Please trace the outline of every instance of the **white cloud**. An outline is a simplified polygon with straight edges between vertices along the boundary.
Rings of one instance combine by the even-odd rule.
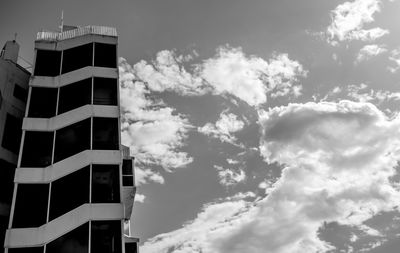
[[[301,85],[295,85],[298,76],[304,76],[306,73],[298,62],[289,59],[287,54],[276,55],[268,62],[261,58],[254,56],[247,56],[242,52],[241,48],[236,48],[220,47],[215,57],[204,61],[199,67],[200,76],[213,88],[213,94],[230,94],[244,101],[253,107],[267,102],[267,93],[271,93],[271,96],[282,96],[292,94],[296,96],[300,95]]]
[[[202,82],[201,78],[195,76],[186,71],[182,63],[191,59],[191,55],[184,56],[178,55],[173,51],[164,50],[157,53],[156,59],[150,63],[143,60],[137,63],[133,67],[133,72],[139,80],[146,83],[151,91],[161,92],[166,91],[174,91],[182,95],[200,95],[205,93],[206,91]]]
[[[136,193],[135,196],[135,202],[142,203],[144,203],[144,201],[146,197],[145,195],[138,193]]]
[[[360,40],[365,41],[372,41],[389,33],[389,31],[378,27],[368,29],[364,29],[364,25],[374,21],[374,14],[380,11],[381,0],[355,0],[351,2],[346,2],[337,6],[331,13],[332,22],[327,29],[327,33],[329,37],[328,41],[334,45],[342,41]]]
[[[220,179],[219,181],[221,185],[228,186],[234,185],[244,181],[246,179],[246,175],[244,171],[241,169],[240,169],[237,171],[233,169],[227,168],[229,169],[226,169],[221,166],[214,165],[214,168],[217,169],[219,178]]]
[[[370,102],[375,101],[373,102],[381,103],[385,101],[394,100],[400,100],[400,92],[394,92],[379,90],[375,91],[374,89],[370,89],[367,91],[368,86],[367,85],[362,83],[363,84],[357,85],[349,85],[347,88],[347,96],[348,96],[356,101],[361,102]]]
[[[135,165],[135,185],[138,186],[143,185],[141,184],[146,184],[150,182],[156,182],[154,183],[164,184],[165,181],[161,174],[150,169],[145,169],[140,166]]]
[[[372,104],[342,101],[338,103],[317,103],[295,104],[275,108],[260,114],[260,122],[262,129],[261,152],[267,162],[281,164],[284,168],[281,176],[274,184],[266,197],[252,201],[226,201],[206,205],[194,220],[175,231],[159,235],[145,242],[141,252],[148,253],[155,252],[250,253],[266,252],[271,253],[295,252],[300,253],[326,252],[334,248],[318,237],[318,232],[324,223],[334,221],[343,225],[356,226],[365,230],[364,222],[380,212],[394,210],[400,201],[400,191],[389,179],[397,173],[394,168],[400,158],[400,118],[389,119]]]
[[[367,60],[373,57],[381,54],[387,52],[387,50],[384,45],[379,45],[373,44],[371,45],[366,45],[362,48],[360,50],[357,57],[356,62],[360,62],[364,60]]]
[[[254,56],[247,56],[243,53],[241,48],[231,48],[226,46],[218,48],[216,56],[210,59],[206,59],[201,63],[194,65],[190,72],[184,67],[184,63],[191,60],[194,56],[190,55],[186,56],[178,55],[173,51],[166,50],[160,51],[157,55],[155,60],[148,62],[143,60],[135,64],[130,70],[137,80],[145,84],[147,89],[155,92],[172,91],[182,95],[203,95],[207,93],[211,93],[217,95],[224,95],[229,94],[242,100],[252,106],[256,106],[266,102],[268,92],[273,97],[291,95],[297,96],[301,95],[302,86],[296,83],[298,76],[306,76],[306,71],[304,71],[301,64],[290,59],[287,54],[274,55],[268,62],[261,58]]]
[[[226,158],[227,163],[232,164],[238,164],[239,162],[239,161],[232,159],[228,158],[227,160]]]
[[[395,65],[394,67],[390,66],[388,68],[389,71],[393,73],[397,72],[400,68],[400,49],[396,49],[391,51],[391,56],[390,54],[389,60],[393,62]]]
[[[227,114],[226,112],[222,112],[219,119],[215,124],[209,123],[205,124],[203,127],[199,127],[198,130],[200,133],[217,138],[221,140],[221,142],[226,142],[230,143],[234,145],[239,145],[235,143],[236,139],[232,134],[239,131],[243,129],[244,125],[244,122],[238,119],[236,115],[231,113]]]
[[[148,84],[136,80],[136,72],[122,57],[119,64],[120,80],[120,92],[122,112],[122,140],[123,144],[130,147],[133,154],[138,162],[142,163],[159,165],[168,170],[174,168],[183,167],[192,162],[193,159],[186,153],[179,150],[184,144],[188,129],[191,127],[188,121],[183,115],[175,113],[173,108],[164,105],[162,101],[154,101],[148,97],[150,92]]]

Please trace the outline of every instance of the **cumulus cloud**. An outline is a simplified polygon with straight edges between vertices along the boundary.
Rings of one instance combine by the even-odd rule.
[[[199,127],[198,130],[200,133],[217,138],[221,140],[221,142],[226,142],[230,143],[234,145],[239,145],[234,142],[238,139],[231,134],[239,131],[243,129],[244,125],[245,125],[243,121],[239,120],[235,114],[230,113],[222,112],[219,119],[215,124],[209,123],[205,124],[203,127]]]
[[[364,222],[380,212],[396,209],[400,200],[400,191],[391,178],[396,174],[395,168],[400,158],[400,118],[389,119],[372,104],[341,101],[337,103],[317,103],[295,104],[273,108],[266,112],[260,114],[260,123],[262,131],[260,150],[267,163],[279,163],[283,168],[282,176],[272,185],[266,197],[248,201],[241,199],[236,201],[228,200],[207,204],[194,220],[175,231],[159,235],[145,242],[141,252],[200,252],[204,253],[245,252],[251,253],[262,252],[280,253],[293,252],[303,253],[326,252],[335,248],[319,238],[318,231],[327,222],[337,222],[342,225],[357,226],[361,229],[365,229]]]
[[[297,96],[301,95],[301,85],[296,84],[297,77],[307,75],[301,64],[290,59],[287,54],[274,55],[268,62],[261,58],[254,56],[246,56],[243,52],[241,48],[220,47],[217,52],[217,55],[213,58],[205,60],[199,68],[199,74],[213,89],[213,94],[230,94],[244,101],[252,106],[257,106],[266,102],[268,92],[273,96],[284,96],[290,94]]]
[[[369,29],[364,29],[364,25],[374,21],[374,15],[381,10],[380,6],[382,1],[378,0],[355,0],[351,2],[346,2],[337,6],[331,13],[332,22],[327,29],[328,41],[334,45],[342,41],[350,41],[354,40],[369,41],[375,40],[389,33],[388,30],[377,27]]]
[[[224,95],[228,94],[245,102],[252,106],[256,106],[265,103],[269,94],[273,97],[292,95],[297,96],[301,95],[302,86],[296,83],[299,76],[305,76],[306,72],[300,63],[289,58],[287,54],[276,54],[268,61],[258,57],[245,55],[241,48],[233,48],[226,46],[218,47],[215,57],[203,60],[201,63],[189,65],[190,69],[185,68],[185,64],[191,61],[194,56],[190,55],[186,56],[178,55],[172,50],[164,50],[157,53],[156,59],[149,62],[143,60],[135,64],[131,70],[137,80],[146,84],[148,90],[156,92],[171,91],[187,96],[197,96],[209,93],[217,95]]]
[[[373,57],[381,54],[387,52],[387,50],[384,45],[379,45],[373,44],[371,45],[366,45],[362,48],[360,50],[357,57],[356,62],[357,63],[362,61],[367,60]]]
[[[192,162],[193,159],[186,153],[178,150],[183,146],[188,131],[191,126],[185,116],[174,112],[174,108],[166,106],[162,101],[156,101],[149,97],[150,90],[148,84],[137,80],[136,72],[125,60],[121,58],[119,63],[120,81],[120,91],[122,114],[122,140],[123,144],[130,147],[133,154],[139,163],[159,165],[168,170],[174,168],[183,167]]]
[[[220,179],[219,181],[221,185],[227,186],[231,186],[239,183],[244,181],[246,179],[246,175],[244,171],[241,169],[237,170],[229,168],[224,168],[221,166],[214,165],[214,168],[217,169],[219,178]]]
[[[145,195],[138,193],[136,193],[135,196],[135,202],[142,203],[144,203],[144,201],[146,197]]]
[[[154,171],[150,169],[145,169],[140,166],[135,166],[135,185],[138,186],[143,185],[141,184],[146,184],[150,182],[156,182],[154,183],[164,184],[165,181],[162,175],[158,172]]]

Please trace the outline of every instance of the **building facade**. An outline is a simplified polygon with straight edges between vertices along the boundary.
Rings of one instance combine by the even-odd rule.
[[[62,32],[39,32],[35,44],[35,56],[33,74],[30,80],[27,110],[23,122],[23,130],[19,158],[14,180],[15,184],[10,219],[5,241],[5,252],[11,253],[38,252],[42,253],[63,252],[123,253],[137,251],[137,240],[125,235],[124,224],[129,223],[135,193],[133,163],[133,159],[129,156],[129,149],[121,145],[117,52],[118,38],[115,28],[95,26],[78,27],[64,26]]]
[[[4,237],[8,224],[14,186],[13,182],[15,170],[17,166],[19,146],[22,132],[22,120],[24,116],[28,92],[28,86],[30,74],[27,70],[18,65],[19,44],[14,40],[13,41],[7,41],[0,54],[0,242],[4,242]]]

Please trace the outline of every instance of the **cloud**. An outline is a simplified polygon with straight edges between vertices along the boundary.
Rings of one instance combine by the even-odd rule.
[[[296,83],[298,77],[307,75],[301,64],[290,59],[287,54],[276,54],[268,61],[255,56],[248,56],[244,54],[241,48],[232,48],[228,46],[222,46],[217,49],[216,55],[212,58],[206,59],[197,64],[192,64],[189,70],[184,66],[198,54],[184,56],[178,55],[172,50],[164,50],[157,53],[156,59],[149,62],[143,60],[135,64],[130,70],[137,80],[145,84],[148,91],[159,92],[169,91],[177,93],[184,96],[198,96],[210,93],[217,95],[224,95],[228,94],[240,99],[252,106],[256,106],[265,103],[269,94],[273,97],[292,95],[297,96],[301,95],[302,86]]]
[[[268,62],[261,58],[254,56],[246,56],[240,48],[219,47],[217,51],[217,55],[213,58],[205,60],[198,68],[199,74],[213,89],[213,94],[230,94],[244,101],[252,106],[257,106],[266,102],[268,92],[273,96],[284,96],[290,94],[297,96],[301,95],[301,86],[295,84],[298,76],[305,76],[306,74],[301,64],[296,61],[290,60],[287,54],[274,55]]]
[[[233,169],[226,169],[221,166],[214,165],[214,168],[217,169],[219,178],[220,179],[219,181],[221,185],[227,186],[231,186],[239,183],[244,181],[246,179],[246,175],[244,171],[241,169],[240,168],[237,172]]]
[[[335,46],[338,42],[345,41],[359,40],[366,41],[373,41],[389,33],[389,31],[378,27],[368,29],[364,29],[364,25],[374,21],[374,15],[381,10],[380,8],[381,0],[355,0],[351,2],[346,2],[337,6],[331,13],[332,22],[327,29],[328,41]]]
[[[142,203],[144,203],[144,201],[146,197],[146,196],[142,194],[136,193],[135,196],[135,202]]]
[[[140,166],[135,165],[135,185],[138,186],[143,185],[141,184],[146,184],[150,182],[156,182],[154,183],[164,184],[165,181],[162,175],[161,174],[150,169],[145,169]]]
[[[367,85],[362,83],[363,84],[357,85],[349,85],[346,90],[347,90],[347,94],[348,96],[356,101],[361,102],[370,102],[375,101],[373,102],[381,103],[385,101],[394,100],[400,100],[400,92],[394,92],[379,90],[375,91],[374,89],[369,89],[369,91],[367,91],[368,86]]]
[[[356,62],[357,63],[362,61],[367,60],[373,57],[381,54],[387,52],[387,50],[384,45],[379,45],[373,44],[371,45],[366,45],[362,48],[360,50],[357,57]]]
[[[125,59],[121,58],[119,63],[120,81],[120,91],[122,114],[122,135],[122,141],[124,145],[130,146],[132,152],[136,159],[139,163],[159,165],[168,170],[175,168],[183,167],[192,162],[193,159],[186,153],[179,150],[184,144],[188,131],[191,127],[185,116],[174,112],[174,108],[168,107],[161,101],[157,101],[149,97],[150,92],[148,84],[136,80],[136,71],[127,63]]]
[[[220,139],[221,142],[226,142],[230,143],[234,145],[240,145],[235,143],[236,139],[232,134],[239,131],[243,129],[244,125],[245,125],[243,121],[239,120],[236,115],[231,113],[227,114],[226,112],[222,112],[219,119],[215,124],[209,123],[205,124],[203,127],[199,127],[198,130],[200,133]]]
[[[132,71],[136,75],[137,79],[147,84],[149,90],[157,92],[172,91],[182,95],[201,95],[206,93],[207,91],[204,86],[200,77],[190,74],[192,73],[187,72],[182,63],[190,60],[194,57],[190,55],[185,56],[177,55],[174,51],[164,50],[157,53],[156,59],[149,63],[143,60],[134,65]]]
[[[389,60],[393,62],[395,65],[394,67],[390,66],[388,68],[389,71],[393,73],[397,72],[400,68],[400,49],[394,49],[396,50],[392,50],[390,54]]]
[[[250,253],[263,252],[279,253],[294,252],[301,253],[326,252],[335,248],[319,238],[318,231],[325,223],[336,222],[342,225],[355,226],[365,230],[364,222],[380,212],[396,209],[400,200],[400,192],[392,178],[396,173],[395,168],[400,158],[400,117],[389,119],[372,104],[341,101],[337,103],[324,102],[320,103],[292,104],[273,108],[266,112],[260,113],[260,123],[262,131],[260,150],[266,162],[279,164],[283,167],[282,176],[270,187],[266,197],[248,201],[241,199],[236,201],[227,200],[206,205],[196,218],[179,229],[171,232],[159,235],[145,242],[141,252],[172,252],[233,253],[246,252]]]

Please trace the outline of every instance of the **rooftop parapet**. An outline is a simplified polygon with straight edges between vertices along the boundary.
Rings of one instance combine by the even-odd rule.
[[[73,38],[90,34],[117,37],[117,33],[116,29],[112,27],[98,26],[86,26],[82,27],[76,27],[76,28],[61,32],[45,31],[38,32],[37,35],[36,41],[60,41]]]

